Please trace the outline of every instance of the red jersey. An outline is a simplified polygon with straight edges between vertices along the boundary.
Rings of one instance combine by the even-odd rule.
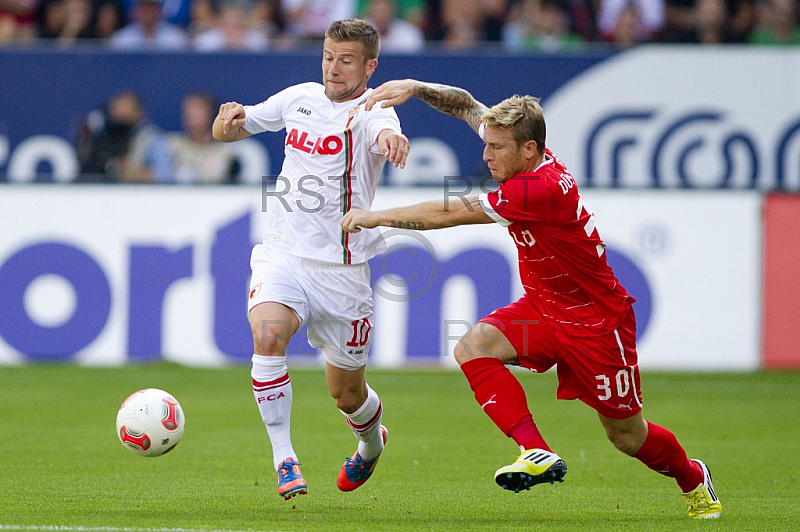
[[[585,336],[610,333],[626,316],[630,306],[635,300],[620,284],[606,261],[605,246],[595,227],[595,218],[581,198],[575,181],[561,161],[547,149],[543,163],[530,173],[516,175],[501,185],[498,190],[481,196],[481,205],[484,211],[497,222],[507,227],[518,248],[520,278],[528,299],[544,318],[554,326],[570,334]]]

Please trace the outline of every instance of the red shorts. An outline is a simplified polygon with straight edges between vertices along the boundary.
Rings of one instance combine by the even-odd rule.
[[[627,418],[641,411],[640,379],[636,346],[636,326],[632,307],[620,325],[609,334],[594,336],[575,336],[554,327],[523,297],[517,301],[494,312],[480,321],[497,327],[511,343],[516,351],[521,365],[535,372],[543,372],[557,364],[558,386],[557,399],[579,399],[604,416],[619,419]]]

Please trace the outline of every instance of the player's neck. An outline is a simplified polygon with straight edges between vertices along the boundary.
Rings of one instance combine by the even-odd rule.
[[[538,155],[527,162],[520,174],[525,174],[534,172],[545,160],[545,156],[538,156]]]

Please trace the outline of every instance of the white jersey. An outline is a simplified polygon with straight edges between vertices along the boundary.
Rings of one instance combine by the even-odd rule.
[[[351,101],[340,103],[333,102],[324,94],[324,86],[318,83],[303,83],[285,89],[258,105],[245,106],[245,130],[251,134],[286,129],[285,158],[275,189],[267,198],[267,224],[263,241],[265,246],[284,251],[296,256],[340,264],[355,264],[364,262],[383,251],[383,243],[377,228],[356,233],[345,233],[338,224],[344,214],[352,208],[370,210],[378,181],[386,160],[377,145],[378,134],[386,128],[401,133],[399,121],[393,108],[382,109],[377,106],[368,112],[362,107],[372,88]]]

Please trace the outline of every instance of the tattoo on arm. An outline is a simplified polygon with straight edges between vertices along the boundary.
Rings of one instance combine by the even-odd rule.
[[[467,115],[463,118],[476,133],[479,133],[479,128],[481,124],[481,119],[482,115],[488,111],[488,108],[480,102],[476,102],[476,105],[468,111]]]
[[[485,105],[475,99],[468,91],[455,87],[438,84],[421,84],[417,87],[414,95],[427,103],[436,110],[466,121],[476,133],[480,125],[480,118],[488,109]]]
[[[390,223],[390,227],[396,228],[418,230],[424,230],[425,228],[424,223],[419,221],[402,221],[392,220]]]

